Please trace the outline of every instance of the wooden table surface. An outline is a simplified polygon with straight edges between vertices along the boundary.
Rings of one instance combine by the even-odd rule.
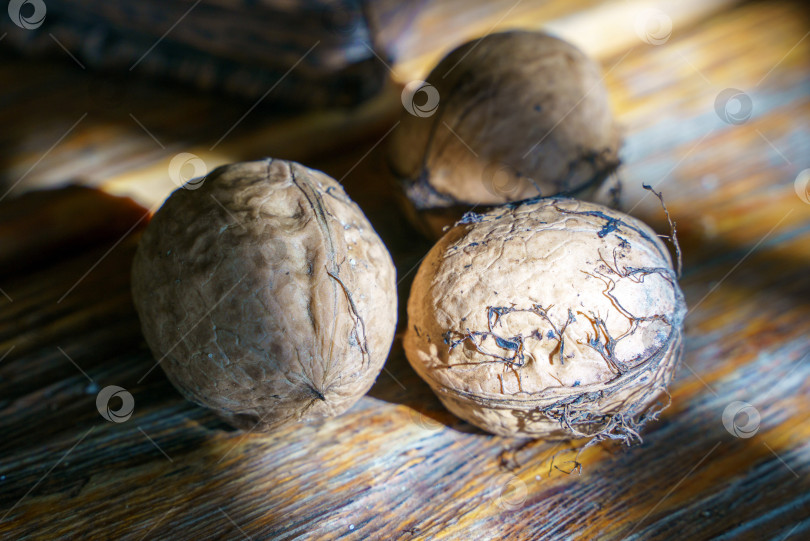
[[[604,443],[578,454],[570,442],[529,442],[487,435],[450,415],[406,363],[398,334],[385,368],[370,393],[346,414],[319,424],[288,427],[272,434],[232,431],[205,410],[183,400],[155,364],[144,343],[129,293],[129,266],[148,209],[173,187],[166,170],[170,159],[181,151],[197,154],[208,166],[266,155],[301,160],[340,179],[390,247],[398,269],[402,306],[416,265],[430,246],[407,225],[391,194],[381,150],[401,108],[397,87],[355,111],[329,111],[294,117],[262,104],[229,131],[251,104],[142,80],[116,81],[80,69],[67,57],[44,64],[6,55],[0,64],[0,387],[0,537],[4,539],[592,539],[807,539],[810,532],[810,24],[799,2],[759,2],[730,7],[687,24],[675,17],[671,36],[658,46],[638,40],[601,59],[616,113],[625,130],[623,207],[663,232],[667,226],[656,200],[641,189],[642,181],[662,190],[678,226],[684,251],[683,287],[690,310],[686,323],[686,355],[671,390],[672,406],[643,433],[644,442],[633,449]],[[134,414],[125,422],[108,422],[95,404],[100,388],[119,385],[134,398]],[[104,188],[34,191],[68,181]],[[726,88],[738,89],[736,102],[722,107]],[[131,194],[140,204],[110,194]],[[576,457],[583,468],[570,474]]]

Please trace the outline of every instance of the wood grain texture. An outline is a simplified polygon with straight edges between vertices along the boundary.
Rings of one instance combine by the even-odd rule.
[[[487,435],[449,415],[405,361],[399,339],[370,394],[343,416],[319,424],[290,427],[269,435],[231,431],[211,414],[183,400],[158,369],[141,379],[155,364],[143,342],[130,297],[128,275],[139,226],[109,223],[107,235],[91,243],[62,225],[61,255],[24,272],[16,268],[4,242],[0,311],[0,537],[11,539],[568,539],[803,539],[810,534],[810,206],[796,194],[796,175],[810,167],[810,42],[807,16],[798,4],[761,2],[740,6],[674,32],[665,45],[640,44],[602,63],[615,110],[625,129],[623,207],[663,232],[667,229],[660,206],[639,187],[645,181],[662,190],[682,236],[685,270],[682,286],[688,302],[685,361],[671,390],[672,406],[644,432],[644,443],[631,449],[601,444],[578,455],[583,472],[568,474],[576,454],[566,442],[524,442]],[[2,103],[14,103],[16,111],[0,108],[4,152],[1,171],[9,194],[0,204],[0,220],[5,231],[19,223],[11,211],[25,187],[85,178],[92,185],[114,176],[121,185],[149,181],[173,155],[191,147],[209,148],[244,110],[221,100],[138,86],[131,93],[164,96],[149,109],[91,110],[76,132],[39,159],[85,110],[87,75],[5,61],[0,74],[25,74],[1,89]],[[353,133],[342,116],[297,125],[294,145],[272,130],[297,124],[266,112],[251,116],[226,141],[228,159],[257,158],[256,152],[294,154],[341,180],[391,249],[398,270],[400,298],[406,298],[413,268],[430,247],[406,223],[389,188],[379,146],[395,121],[390,102],[369,110]],[[126,388],[135,399],[134,415],[124,423],[105,422],[96,409],[96,392],[109,384]],[[725,88],[742,89],[754,103],[750,118],[737,125],[723,122],[715,110],[715,98]],[[750,438],[735,437],[723,426],[723,411],[736,400],[750,403],[761,415],[757,432]],[[99,214],[132,207],[129,203],[100,197]],[[59,80],[66,97],[57,104],[41,86]],[[127,116],[131,110],[147,127],[153,125],[163,150]],[[88,219],[88,211],[76,209],[64,220]]]
[[[387,73],[366,45],[372,41],[360,1],[354,0],[264,0],[260,2],[237,0],[197,0],[143,1],[131,4],[98,0],[58,0],[41,3],[44,20],[34,27],[22,28],[9,17],[0,18],[0,35],[7,35],[9,44],[26,56],[72,57],[78,66],[118,73],[121,78],[149,77],[185,83],[203,90],[214,90],[253,101],[272,92],[271,101],[285,106],[304,107],[357,104],[380,92]],[[8,13],[17,13],[12,6]]]
[[[737,0],[582,0],[558,2],[499,0],[184,0],[143,0],[131,6],[102,0],[53,0],[46,2],[9,3],[9,17],[0,17],[0,33],[14,50],[32,59],[45,57],[69,59],[78,67],[111,73],[117,79],[130,81],[147,76],[157,81],[170,81],[285,107],[342,106],[358,104],[382,91],[389,72],[398,82],[426,76],[424,69],[457,45],[490,32],[511,28],[536,28],[549,24],[549,29],[596,55],[622,50],[637,39],[632,24],[636,14],[653,6],[664,8],[677,24],[696,20]],[[34,24],[21,29],[22,20],[11,20],[17,12]]]
[[[524,0],[422,0],[402,3],[395,0],[371,0],[368,11],[370,24],[379,50],[392,59],[392,75],[395,80],[406,83],[414,79],[424,79],[433,67],[449,52],[464,43],[490,33],[516,29],[544,30],[573,43],[591,56],[602,59],[621,54],[639,42],[637,25],[648,18],[650,9],[665,12],[675,29],[686,27],[738,2],[734,0],[572,0],[562,2],[551,2]]]

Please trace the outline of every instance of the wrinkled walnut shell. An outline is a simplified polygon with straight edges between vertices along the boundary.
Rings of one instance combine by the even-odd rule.
[[[473,205],[484,207],[522,200],[537,196],[570,195],[583,199],[590,198],[619,163],[620,136],[612,114],[599,66],[573,45],[541,32],[513,31],[492,34],[465,44],[452,51],[433,70],[425,81],[436,89],[417,92],[408,98],[418,105],[423,98],[439,100],[435,111],[405,111],[390,141],[389,162],[416,214],[430,233],[441,235],[441,226],[453,223]]]
[[[629,442],[637,438],[639,428],[657,413],[656,402],[665,391],[681,354],[682,323],[687,310],[667,248],[650,228],[636,219],[600,205],[555,197],[502,207],[481,215],[470,215],[446,233],[421,264],[411,290],[404,347],[410,364],[454,414],[485,430],[502,436],[615,438]]]
[[[334,179],[296,163],[270,159],[222,166],[207,176],[199,190],[177,189],[157,212],[144,233],[133,264],[133,295],[146,341],[170,380],[188,400],[209,408],[237,427],[266,430],[293,422],[333,416],[346,410],[368,391],[380,371],[392,343],[396,317],[395,271],[389,253],[363,214]]]

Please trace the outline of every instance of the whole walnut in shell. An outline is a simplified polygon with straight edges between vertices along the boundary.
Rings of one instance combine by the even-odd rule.
[[[417,272],[408,303],[408,325],[403,345],[411,365],[454,414],[487,431],[504,436],[615,438],[629,442],[638,436],[637,430],[661,408],[656,407],[680,358],[685,304],[667,248],[650,228],[638,220],[602,206],[568,198],[554,197],[507,205],[480,215],[467,215],[431,249]]]
[[[465,44],[452,51],[432,70],[423,86],[417,86],[403,94],[406,111],[392,137],[389,149],[389,163],[411,205],[411,217],[432,234],[440,234],[442,226],[453,223],[473,205],[490,206],[534,197],[561,194],[588,199],[619,164],[620,136],[612,114],[599,66],[573,45],[544,33],[523,30],[491,34]],[[438,104],[432,109],[417,107],[424,96]]]
[[[170,380],[187,399],[211,409],[237,427],[267,429],[289,423],[338,415],[357,401],[372,386],[389,352],[395,327],[397,305],[394,268],[389,253],[357,205],[351,201],[335,179],[293,162],[268,159],[219,167],[207,176],[198,190],[178,189],[169,197],[146,228],[132,265],[133,296],[147,343]]]

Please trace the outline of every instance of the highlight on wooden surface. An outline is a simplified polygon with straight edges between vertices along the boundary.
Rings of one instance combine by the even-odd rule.
[[[621,208],[667,235],[669,228],[658,201],[643,185],[663,193],[684,251],[682,287],[687,303],[683,367],[672,380],[672,406],[642,433],[643,443],[627,450],[604,442],[578,453],[570,442],[519,440],[488,435],[451,415],[409,366],[402,351],[402,327],[376,385],[350,411],[322,423],[290,426],[271,434],[231,431],[210,413],[184,400],[172,387],[145,346],[131,299],[130,268],[143,224],[165,195],[199,171],[230,161],[270,156],[301,160],[340,181],[391,250],[398,276],[399,299],[406,298],[415,268],[430,247],[399,212],[382,151],[401,111],[401,88],[393,84],[359,107],[293,115],[256,103],[209,95],[136,77],[115,79],[80,67],[61,47],[50,61],[35,62],[14,54],[0,41],[0,322],[0,538],[180,539],[227,538],[278,539],[666,539],[807,538],[810,485],[810,283],[810,180],[810,39],[805,8],[800,2],[698,3],[488,3],[466,16],[482,23],[448,25],[441,45],[432,45],[419,28],[441,33],[441,12],[467,2],[418,2],[412,15],[378,34],[381,44],[396,43],[395,66],[409,80],[458,42],[524,16],[524,24],[562,29],[595,45],[577,42],[600,60],[612,107],[624,131]],[[611,48],[599,32],[610,33],[612,13],[621,20],[631,41]],[[659,10],[647,19],[625,6]],[[85,186],[31,193],[39,187]]]

